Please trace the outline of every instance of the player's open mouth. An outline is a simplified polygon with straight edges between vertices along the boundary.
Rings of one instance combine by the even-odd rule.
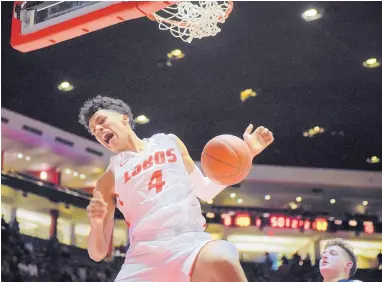
[[[105,143],[109,145],[110,144],[110,140],[114,137],[114,134],[111,132],[107,132],[109,133],[105,133],[102,137],[102,139],[103,139]]]

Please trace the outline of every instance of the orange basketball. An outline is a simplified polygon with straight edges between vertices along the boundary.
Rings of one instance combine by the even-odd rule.
[[[252,165],[252,156],[248,147],[244,141],[238,137],[231,135],[220,135],[210,140],[204,147],[201,158],[201,164],[205,175],[215,182],[224,185],[233,185],[242,181],[248,174]]]

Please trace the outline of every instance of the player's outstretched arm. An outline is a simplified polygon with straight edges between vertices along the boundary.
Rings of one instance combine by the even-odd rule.
[[[97,182],[92,198],[87,208],[87,212],[91,227],[87,243],[88,243],[88,252],[91,259],[98,262],[105,258],[111,238],[112,231],[114,226],[114,215],[115,211],[114,194],[114,176],[111,171],[107,171]]]
[[[197,197],[205,201],[211,200],[223,190],[227,186],[216,183],[211,180],[207,177],[205,177],[198,167],[197,167],[192,159],[189,154],[187,149],[185,145],[177,136],[173,134],[169,134],[170,138],[175,141],[182,155],[183,162],[192,182],[194,183],[195,189],[194,191]]]
[[[169,134],[170,138],[172,138],[176,143],[178,147],[181,152],[184,164],[186,169],[189,174],[191,179],[195,186],[195,193],[197,197],[203,200],[207,201],[211,200],[223,190],[226,186],[216,183],[204,176],[200,170],[195,164],[190,156],[186,147],[182,141],[174,134]],[[253,157],[258,155],[274,141],[273,133],[268,129],[262,126],[258,127],[253,132],[253,126],[254,125],[250,124],[245,131],[243,135],[243,139],[248,146],[251,152]]]

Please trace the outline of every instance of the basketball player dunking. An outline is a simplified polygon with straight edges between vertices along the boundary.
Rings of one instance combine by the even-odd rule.
[[[216,281],[239,282],[247,280],[239,262],[238,252],[232,244],[221,240],[213,241],[208,233],[204,232],[205,222],[198,199],[210,200],[225,188],[205,177],[194,163],[182,141],[174,135],[157,134],[148,139],[141,139],[133,132],[134,120],[129,106],[120,100],[107,97],[98,96],[85,102],[80,111],[79,120],[102,145],[116,154],[111,159],[107,170],[97,182],[94,193],[87,210],[91,228],[88,240],[88,251],[91,258],[96,261],[100,261],[106,256],[113,228],[115,206],[119,209],[124,216],[129,227],[130,246],[127,252],[125,263],[116,278],[115,282],[175,282],[196,281],[201,282]],[[254,158],[274,141],[272,132],[263,127],[259,127],[252,134],[253,126],[249,125],[243,136]]]

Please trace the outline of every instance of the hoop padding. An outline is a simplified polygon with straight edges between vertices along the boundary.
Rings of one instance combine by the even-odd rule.
[[[173,36],[179,38],[184,41],[190,43],[195,38],[200,39],[206,37],[214,36],[222,30],[218,26],[218,24],[224,23],[231,12],[233,7],[233,1],[183,1],[167,7],[153,14],[154,19],[159,23],[159,29],[164,30],[169,30]]]
[[[22,52],[28,52],[50,46],[100,29],[129,20],[143,17],[156,12],[172,4],[171,2],[165,1],[136,1],[120,2],[75,18],[43,29],[29,34],[22,35],[21,30],[21,21],[14,16],[16,5],[23,3],[23,1],[15,1],[12,18],[11,45],[14,48]]]

